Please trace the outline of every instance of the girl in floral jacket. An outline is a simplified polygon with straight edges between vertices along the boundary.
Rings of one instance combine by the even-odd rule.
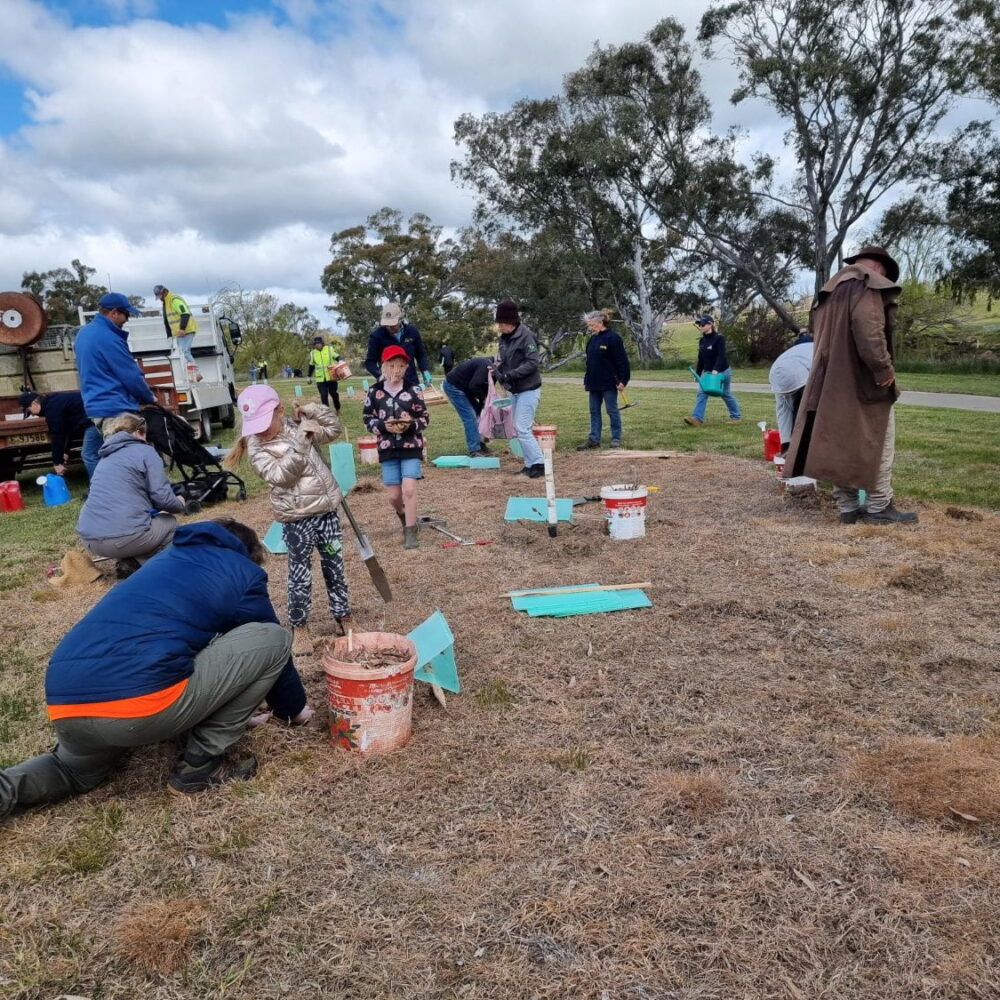
[[[382,379],[369,389],[364,406],[363,417],[366,428],[378,437],[378,452],[383,482],[392,506],[404,528],[404,548],[411,549],[418,548],[416,514],[417,505],[416,482],[422,477],[423,431],[429,423],[428,411],[417,384],[405,380],[410,359],[405,349],[398,345],[391,345],[383,351],[381,358]]]

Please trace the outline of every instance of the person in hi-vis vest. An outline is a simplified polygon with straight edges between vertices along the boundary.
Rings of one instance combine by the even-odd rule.
[[[176,339],[178,348],[184,358],[195,381],[200,381],[202,377],[196,366],[192,350],[192,343],[197,332],[197,324],[191,311],[182,297],[158,283],[153,290],[154,296],[162,302],[164,322],[168,335]]]
[[[334,410],[340,412],[341,406],[338,390],[338,382],[330,377],[329,368],[341,360],[339,355],[332,346],[326,345],[322,336],[316,336],[313,340],[313,347],[310,352],[308,374],[315,377],[317,388],[323,405],[329,406],[331,399]]]

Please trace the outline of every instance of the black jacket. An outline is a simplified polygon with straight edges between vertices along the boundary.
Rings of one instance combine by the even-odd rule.
[[[381,378],[381,356],[386,347],[394,345],[403,346],[411,360],[407,372],[407,379],[415,383],[419,383],[421,373],[431,370],[419,330],[413,325],[403,323],[398,337],[383,326],[376,327],[369,336],[368,349],[364,365],[367,371],[376,379]]]
[[[541,378],[539,372],[539,354],[537,340],[533,331],[522,323],[511,334],[502,334],[499,339],[499,350],[496,371],[497,381],[509,391],[515,393],[533,390],[541,387]]]
[[[447,382],[464,393],[468,398],[476,413],[480,414],[484,405],[488,389],[488,370],[494,360],[489,357],[477,357],[462,362],[451,369],[446,378]]]
[[[606,329],[591,335],[586,346],[586,366],[584,380],[584,385],[587,390],[593,392],[603,392],[615,389],[619,383],[626,386],[630,378],[630,364],[621,336],[613,329]]]
[[[450,370],[455,364],[455,351],[446,345],[441,347],[440,352],[440,360],[443,366],[446,370]]]
[[[698,376],[705,372],[714,372],[723,373],[730,367],[727,355],[725,338],[717,331],[713,331],[699,338],[698,349],[698,357],[696,369]]]
[[[41,396],[41,415],[47,422],[52,440],[52,465],[60,465],[64,464],[64,456],[71,446],[73,442],[81,438],[92,422],[86,416],[81,391],[62,391]]]

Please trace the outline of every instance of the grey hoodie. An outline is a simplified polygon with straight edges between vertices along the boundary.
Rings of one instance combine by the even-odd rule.
[[[89,493],[77,523],[77,532],[86,540],[122,537],[140,532],[148,528],[154,509],[177,513],[185,508],[182,501],[173,491],[159,455],[152,446],[125,431],[120,431],[108,438],[99,450],[100,460],[90,484]]]

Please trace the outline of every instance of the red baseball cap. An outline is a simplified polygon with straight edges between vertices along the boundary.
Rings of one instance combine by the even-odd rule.
[[[383,350],[381,357],[382,363],[397,357],[404,359],[408,364],[410,360],[409,354],[401,345],[390,345]]]

